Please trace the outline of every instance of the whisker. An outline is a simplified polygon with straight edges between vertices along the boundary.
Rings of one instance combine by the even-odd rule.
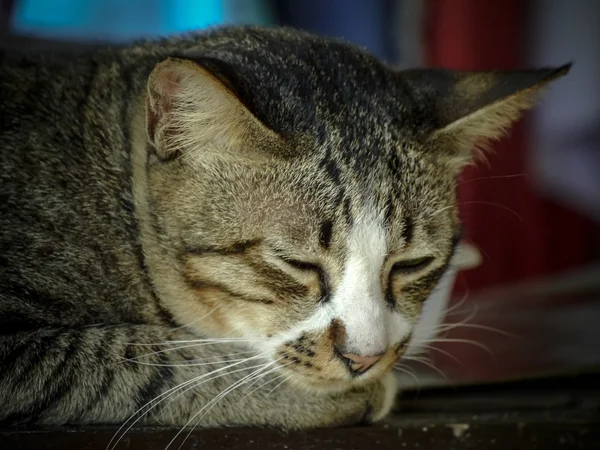
[[[465,302],[470,294],[470,291],[468,287],[466,287],[465,292],[459,301],[455,303],[455,304],[448,307],[443,314],[447,317],[451,316],[451,315],[455,314],[455,311],[461,307]]]
[[[504,210],[510,213],[514,216],[520,221],[523,222],[523,218],[514,210],[504,205],[493,202],[486,201],[480,200],[475,200],[473,201],[467,201],[458,203],[456,206],[472,204],[479,205],[485,205],[494,206]],[[434,212],[431,216],[436,215],[448,209],[453,209],[456,205],[451,205],[440,209]]]
[[[192,427],[178,448],[179,450],[193,431],[197,425],[216,404],[223,398],[238,387],[244,385],[254,376],[279,361],[279,359],[263,365],[255,371],[232,384],[203,407],[195,414],[187,422],[166,446],[164,450],[168,450],[170,446],[174,443],[184,430],[208,407],[208,410],[197,419],[194,427]]]
[[[283,388],[286,390],[291,388],[295,385],[300,385],[299,380],[295,373],[292,372],[288,378],[287,381],[287,385]]]
[[[199,366],[222,362],[235,362],[226,358],[242,355],[254,354],[257,352],[251,349],[250,351],[238,352],[227,354],[210,356],[205,358],[180,361],[175,361],[171,363],[164,364],[154,363],[149,363],[138,360],[144,357],[153,355],[155,353],[148,353],[131,358],[127,358],[119,355],[120,361],[117,363],[126,362],[130,362],[136,364],[142,365],[163,367],[188,366]]]
[[[133,358],[127,358],[131,360],[136,360],[144,357],[166,353],[178,350],[181,350],[191,348],[202,347],[207,345],[211,345],[223,343],[238,343],[242,341],[232,341],[224,342],[226,341],[212,342],[205,342],[201,341],[201,342],[189,344],[190,345],[181,345],[176,347],[172,347],[154,351],[142,354]],[[155,346],[162,345],[169,345],[169,342],[166,342],[162,344],[154,344]],[[122,358],[119,354],[118,357]]]
[[[433,332],[438,333],[439,333],[441,328],[446,327],[458,325],[467,323],[475,317],[477,313],[477,306],[475,302],[473,305],[472,313],[471,311],[467,317],[466,317],[461,321],[453,324],[453,323],[448,324],[446,323],[442,323],[436,327],[435,331]]]
[[[254,354],[258,352],[255,350],[249,350],[247,351],[230,353],[228,354],[219,355],[215,355],[204,358],[197,358],[187,361],[205,361],[211,359],[227,358],[233,356],[252,354]]]
[[[506,179],[524,177],[528,177],[530,176],[526,173],[522,173],[520,174],[506,175],[490,176],[480,177],[468,179],[458,183],[457,185],[460,186],[464,184],[467,184],[472,182],[484,180],[501,179]]]
[[[287,375],[285,373],[277,376],[261,384],[257,387],[252,390],[240,400],[244,400],[252,394],[258,390],[271,383]],[[278,368],[273,369],[255,380],[249,385],[251,386],[259,380],[262,380],[266,376],[274,371],[279,369],[279,367]],[[288,364],[281,366],[280,367],[284,367],[288,365],[293,363],[288,363]]]
[[[187,324],[182,325],[178,327],[173,328],[173,330],[179,330],[185,328],[187,328],[196,323],[204,319],[209,316],[220,307],[220,304],[217,304],[216,306],[212,308],[209,312],[204,315],[200,317],[195,319]]]
[[[194,344],[195,343],[220,343],[243,342],[258,342],[263,341],[267,338],[203,338],[201,339],[179,340],[169,340],[156,343],[137,343],[135,342],[125,343],[126,345],[144,347],[167,345],[187,344],[188,343]]]
[[[427,342],[441,342],[456,343],[460,343],[469,344],[480,348],[486,351],[494,360],[497,363],[496,357],[493,353],[488,347],[483,344],[479,342],[467,339],[449,338],[435,338],[437,339],[432,339]]]
[[[512,333],[503,330],[488,326],[477,324],[461,323],[457,323],[459,324],[454,324],[439,328],[438,331],[442,332],[446,332],[453,329],[458,328],[471,328],[484,330],[497,333],[511,338],[522,340],[522,337]]]
[[[463,363],[456,357],[450,353],[444,350],[434,346],[425,344],[422,344],[419,346],[430,350],[434,350],[452,359],[459,364],[464,367],[465,367],[464,363]]]
[[[293,377],[293,374],[289,374],[286,378],[279,383],[272,389],[266,394],[265,398],[268,398],[269,394],[270,395],[278,388],[286,382]]]
[[[206,339],[181,340],[173,340],[164,342],[167,344],[196,343],[198,342],[202,343],[206,342],[207,343],[215,343],[246,342],[261,342],[266,340],[266,338],[210,338]]]
[[[420,363],[432,369],[441,375],[445,379],[449,382],[450,382],[450,380],[446,374],[444,372],[429,361],[424,359],[419,359],[412,357],[406,357],[406,359],[415,361],[416,362]]]
[[[107,445],[107,449],[112,450],[116,447],[124,435],[148,413],[164,401],[185,387],[195,383],[201,380],[207,381],[241,371],[245,370],[249,370],[256,367],[247,367],[223,374],[216,377],[205,379],[208,377],[224,370],[237,366],[242,363],[248,361],[262,357],[264,355],[257,355],[235,363],[225,367],[220,368],[210,372],[191,379],[165,391],[154,398],[135,411],[128,420],[124,422],[113,436]],[[139,415],[127,428],[123,433],[122,431],[133,418]],[[175,398],[188,391],[191,388],[189,388],[179,393]],[[148,408],[144,413],[140,415],[140,412],[147,408]],[[117,440],[111,447],[111,445],[116,438]],[[155,402],[152,406],[148,406],[154,402]]]
[[[255,384],[263,379],[270,374],[279,370],[284,367],[294,364],[293,362],[287,362],[289,363],[279,365],[273,368],[265,373],[260,374],[260,377],[257,377],[248,385],[251,386]]]
[[[190,363],[186,362],[182,363],[163,363],[165,364],[157,363],[149,363],[137,361],[129,360],[132,362],[139,365],[157,367],[194,367],[210,365],[217,364],[221,364],[237,362],[246,360],[246,357],[241,359],[229,359],[213,361],[198,363]]]
[[[420,381],[416,375],[413,369],[407,366],[403,365],[403,363],[400,363],[396,365],[395,364],[394,369],[400,372],[410,376],[413,380],[414,379],[417,386],[417,392],[420,392]]]

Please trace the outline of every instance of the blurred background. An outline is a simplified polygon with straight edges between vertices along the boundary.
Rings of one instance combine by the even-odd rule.
[[[1,38],[8,43],[15,35],[78,43],[90,41],[110,43],[173,34],[225,24],[288,25],[344,39],[364,47],[387,62],[400,68],[417,66],[472,70],[485,69],[514,69],[576,62],[569,76],[556,82],[544,97],[542,104],[517,124],[508,137],[495,144],[488,163],[465,170],[459,186],[460,206],[466,233],[465,238],[478,252],[482,261],[477,267],[459,272],[450,309],[440,338],[431,341],[427,359],[417,360],[405,370],[421,374],[429,369],[432,382],[467,382],[506,379],[533,374],[597,367],[600,363],[600,263],[600,1],[590,0],[117,0],[1,0]]]

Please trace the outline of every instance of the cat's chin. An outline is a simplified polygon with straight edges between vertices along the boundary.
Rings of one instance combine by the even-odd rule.
[[[283,369],[284,372],[289,372],[291,376],[290,380],[294,386],[314,394],[319,394],[326,395],[346,392],[350,390],[370,385],[387,377],[392,372],[388,370],[376,375],[348,378],[347,379],[318,377],[303,374],[299,374],[289,369]]]

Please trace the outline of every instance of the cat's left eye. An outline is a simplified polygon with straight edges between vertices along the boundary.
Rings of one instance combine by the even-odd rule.
[[[320,302],[325,303],[329,298],[329,288],[327,278],[325,273],[321,266],[317,265],[318,264],[298,260],[291,258],[278,254],[278,257],[289,266],[300,271],[312,273],[317,275],[319,280],[320,296]]]
[[[316,264],[298,260],[291,258],[285,257],[278,255],[280,259],[293,268],[303,271],[309,271],[317,273],[321,273],[321,268]]]
[[[392,267],[391,272],[392,274],[403,273],[411,273],[419,271],[427,267],[433,262],[434,258],[430,256],[424,256],[424,257],[409,259],[403,261],[399,261],[395,263]]]

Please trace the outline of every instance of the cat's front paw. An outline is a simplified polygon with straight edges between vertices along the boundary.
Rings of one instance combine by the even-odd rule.
[[[349,426],[363,424],[369,424],[377,422],[385,418],[391,411],[394,405],[398,392],[398,387],[396,378],[392,373],[388,373],[382,378],[371,385],[355,389],[341,395],[337,398],[338,406],[336,410],[341,416],[330,425],[339,426]]]
[[[396,376],[392,373],[387,373],[377,384],[374,390],[374,397],[371,403],[371,414],[365,418],[369,422],[377,422],[385,418],[391,411],[394,406],[398,391],[398,385]]]

